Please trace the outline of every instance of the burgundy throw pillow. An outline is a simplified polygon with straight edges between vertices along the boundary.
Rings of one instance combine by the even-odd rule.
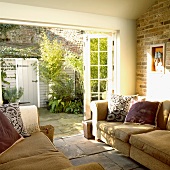
[[[134,104],[133,104],[128,113],[125,119],[125,122],[130,122],[134,123],[147,124],[156,125],[156,117],[161,105],[161,103],[159,102],[141,101],[143,102],[138,102]]]
[[[21,135],[19,135],[17,131],[14,128],[5,115],[0,111],[0,130],[1,128],[0,133],[0,155],[1,155],[11,147],[15,144],[24,139]]]

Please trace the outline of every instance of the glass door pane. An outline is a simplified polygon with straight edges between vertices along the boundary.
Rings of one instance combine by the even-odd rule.
[[[96,100],[101,100],[102,98],[102,93],[106,91],[107,91],[107,84],[106,86],[107,78],[107,56],[108,52],[107,51],[107,38],[91,38],[90,41],[90,76],[91,96],[91,101]]]

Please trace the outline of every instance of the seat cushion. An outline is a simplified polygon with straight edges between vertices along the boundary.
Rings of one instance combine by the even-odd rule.
[[[133,135],[130,138],[130,144],[142,151],[148,154],[166,164],[170,165],[170,131],[166,130],[157,130],[150,132],[141,134]]]
[[[118,125],[122,125],[122,122],[112,122],[102,121],[98,121],[97,124],[97,128],[102,131],[109,135],[114,136],[115,134],[115,129],[116,129]]]
[[[48,138],[49,137],[45,136],[42,132],[35,132],[37,133],[33,133],[31,136],[26,138],[22,141],[18,143],[13,147],[2,155],[0,160],[0,164],[3,163],[11,161],[22,158],[26,158],[26,157],[38,155],[44,153],[53,152],[57,152],[57,150]]]
[[[156,127],[152,125],[144,125],[133,123],[125,123],[123,124],[118,126],[115,130],[115,137],[124,142],[129,142],[129,139],[132,134],[138,134],[147,132],[152,131],[156,129]]]
[[[51,170],[55,169],[59,170],[64,169],[70,167],[72,167],[72,165],[69,160],[65,157],[63,153],[59,152],[55,152],[51,151],[52,152],[41,153],[43,154],[33,155],[28,157],[24,157],[21,159],[17,159],[6,163],[0,164],[0,169],[6,170],[10,169],[11,170],[49,170],[47,169]]]
[[[46,135],[45,135],[41,132],[35,132],[37,133],[33,133],[30,137],[25,138],[24,140],[19,143],[18,143],[13,147],[2,155],[0,161],[0,169],[21,170],[26,170],[24,169],[30,170],[34,169],[38,170],[55,169],[57,168],[58,170],[68,168],[66,167],[71,167],[72,165],[68,158],[65,157],[62,153],[58,151]]]

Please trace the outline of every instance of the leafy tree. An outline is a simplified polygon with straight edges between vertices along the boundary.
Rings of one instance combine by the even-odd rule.
[[[72,53],[68,51],[67,53],[67,57],[66,55],[65,60],[68,66],[69,66],[74,70],[75,70],[77,75],[76,80],[76,92],[75,92],[77,96],[81,97],[83,100],[83,56],[77,56],[77,55]]]
[[[57,79],[59,76],[60,74],[60,78],[65,75],[63,71],[64,56],[65,52],[62,48],[61,44],[58,43],[57,40],[50,41],[44,32],[42,35],[42,40],[40,44],[40,51],[41,57],[39,67],[39,73],[40,77],[44,82],[49,83],[53,83],[57,81]]]

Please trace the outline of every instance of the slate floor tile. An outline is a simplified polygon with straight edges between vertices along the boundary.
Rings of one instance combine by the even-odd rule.
[[[113,151],[103,152],[103,154],[112,160],[118,165],[122,168],[124,169],[122,170],[130,170],[134,169],[136,170],[137,167],[138,169],[141,165],[136,162],[130,158],[126,156],[125,156],[118,151],[116,150],[111,150]]]
[[[72,159],[71,161],[73,165],[80,165],[85,163],[96,162],[100,163],[105,169],[106,170],[122,170],[120,169],[122,168],[117,165],[112,161],[105,156],[106,155],[100,154],[94,154],[96,155],[92,155],[79,158],[75,159]]]

